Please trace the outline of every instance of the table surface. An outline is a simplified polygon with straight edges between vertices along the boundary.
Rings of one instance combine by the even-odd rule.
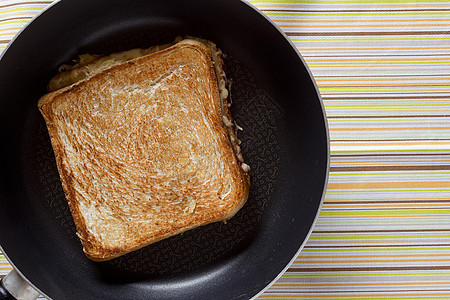
[[[331,148],[331,169],[326,197],[315,228],[303,250],[284,275],[261,295],[257,299],[450,299],[450,1],[442,0],[419,1],[389,0],[256,0],[250,2],[274,21],[294,43],[307,62],[316,80],[323,99],[329,123]],[[13,36],[35,15],[53,1],[38,1],[0,0],[0,52],[4,49]],[[0,278],[12,268],[0,252]]]

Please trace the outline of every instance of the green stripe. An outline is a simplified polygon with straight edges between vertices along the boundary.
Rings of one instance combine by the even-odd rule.
[[[416,239],[421,238],[419,239],[428,238],[450,238],[450,234],[426,234],[404,235],[391,235],[393,234],[385,235],[353,235],[349,236],[338,234],[331,236],[320,236],[314,235],[309,238],[309,240],[333,240],[337,239],[342,240],[350,240],[357,239],[355,240],[366,239]],[[346,234],[343,231],[342,234]],[[450,216],[450,209],[449,214]],[[360,213],[362,212],[357,212]]]
[[[4,25],[13,24],[23,24],[28,22],[29,20],[30,19],[25,19],[23,20],[16,20],[2,21],[0,22],[0,26]]]
[[[39,7],[31,6],[26,6],[28,7],[11,8],[13,9],[0,10],[0,14],[15,12],[28,11],[38,11],[43,10],[46,6]]]

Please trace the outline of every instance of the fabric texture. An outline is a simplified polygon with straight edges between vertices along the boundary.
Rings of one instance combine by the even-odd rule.
[[[269,288],[259,295],[258,299],[450,299],[450,1],[366,0],[253,0],[249,2],[269,17],[288,35],[305,59],[315,78],[323,99],[329,123],[331,146],[331,169],[326,197],[319,218],[312,234],[303,250],[287,271]],[[53,1],[34,1],[2,0],[0,4],[0,51],[2,51],[17,32],[36,14]],[[4,257],[0,255],[0,275],[4,276],[11,268]]]

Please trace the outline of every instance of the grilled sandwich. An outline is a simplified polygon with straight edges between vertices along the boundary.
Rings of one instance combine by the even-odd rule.
[[[228,220],[237,213],[247,200],[250,185],[248,165],[244,162],[236,134],[236,127],[230,113],[230,104],[221,51],[212,42],[194,38],[186,38],[161,46],[131,50],[104,56],[81,56],[81,60],[74,66],[63,66],[62,72],[50,81],[47,94],[39,100],[38,107],[45,121],[51,140],[62,185],[86,256],[95,261],[109,260],[169,237],[209,223]]]

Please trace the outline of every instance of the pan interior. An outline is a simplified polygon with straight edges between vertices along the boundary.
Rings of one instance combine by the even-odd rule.
[[[322,199],[328,164],[327,132],[321,103],[312,79],[293,47],[266,18],[241,1],[120,1],[80,0],[76,2],[63,0],[54,5],[28,26],[7,50],[0,63],[0,81],[1,138],[3,142],[1,149],[2,176],[0,190],[0,240],[3,248],[16,267],[45,294],[54,299],[153,299],[244,299],[252,297],[278,276],[301,247],[314,221]],[[251,167],[251,188],[248,201],[241,211],[227,223],[215,223],[189,231],[108,262],[96,263],[89,260],[83,254],[59,179],[49,137],[44,122],[37,109],[37,101],[45,92],[45,86],[61,64],[66,63],[82,53],[105,53],[169,42],[179,35],[199,36],[214,41],[224,51],[227,76],[233,80],[231,91],[233,117],[244,130],[238,133],[245,160]]]

